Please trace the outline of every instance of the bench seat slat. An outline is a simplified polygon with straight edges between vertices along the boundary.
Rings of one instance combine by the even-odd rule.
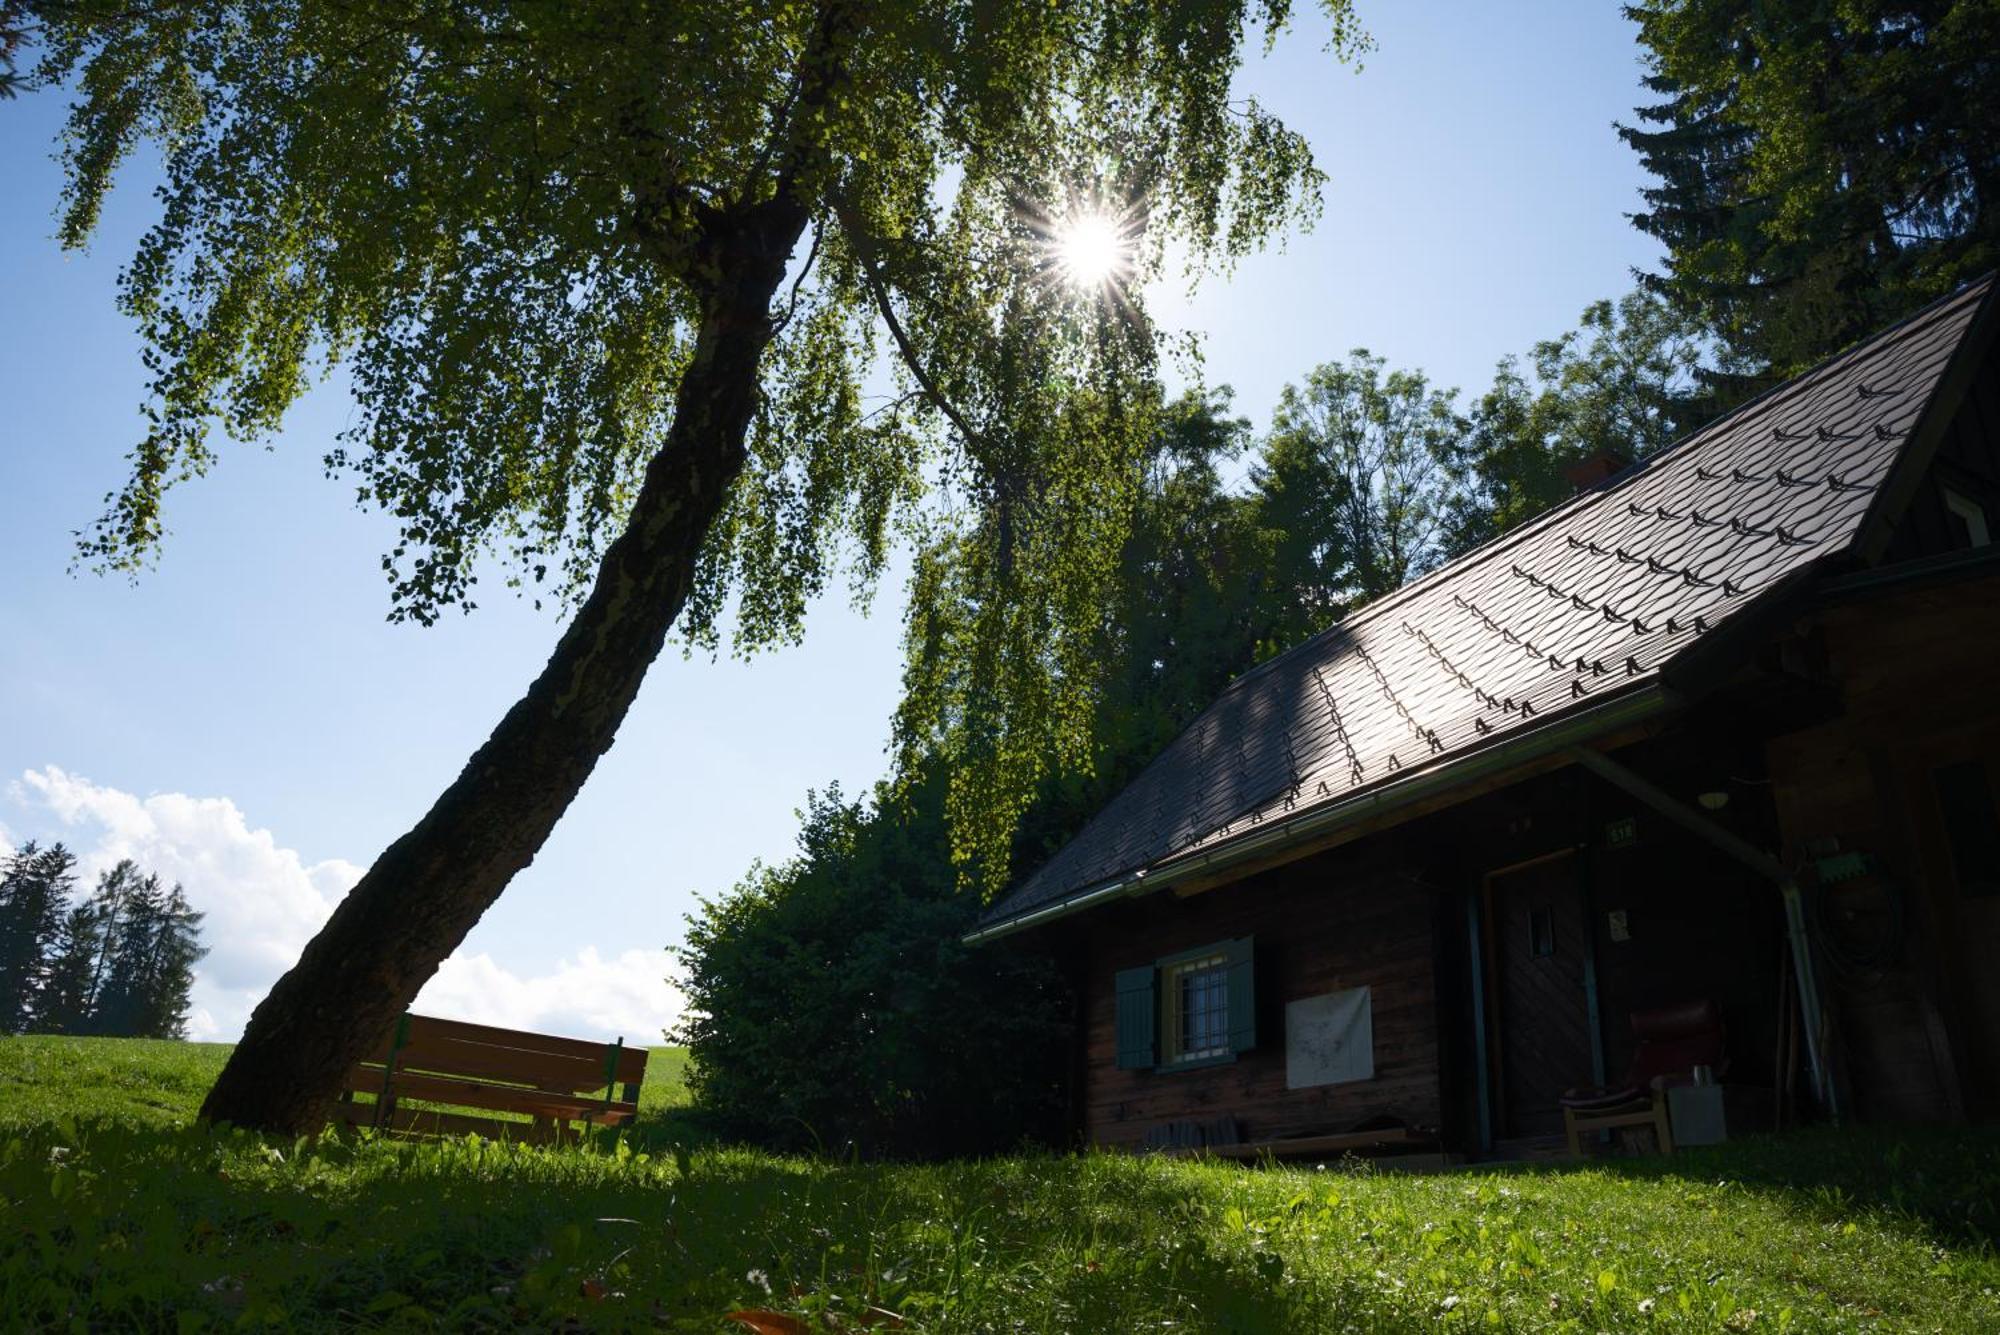
[[[576,1133],[556,1123],[515,1122],[489,1117],[424,1109],[396,1108],[390,1115],[386,1126],[379,1129],[406,1135],[455,1137],[473,1133],[492,1140],[534,1144],[554,1143],[575,1138]],[[375,1127],[375,1110],[372,1104],[337,1103],[334,1114],[337,1120],[359,1127]]]
[[[412,1099],[568,1120],[587,1120],[599,1125],[617,1125],[637,1115],[637,1104],[613,1098],[608,1107],[602,1098],[450,1076],[398,1070],[392,1083],[397,1100]],[[357,1092],[380,1091],[382,1072],[363,1066],[353,1071],[347,1087]]]
[[[600,1087],[605,1083],[606,1059],[604,1048],[587,1057],[509,1048],[419,1034],[413,1033],[394,1054],[398,1068],[423,1062],[451,1071],[471,1063],[490,1069],[536,1072],[535,1079],[579,1080],[579,1088],[586,1084]],[[637,1083],[643,1079],[646,1053],[627,1049],[616,1061],[616,1082]],[[366,1053],[363,1060],[379,1065],[389,1059],[393,1045],[386,1041]]]

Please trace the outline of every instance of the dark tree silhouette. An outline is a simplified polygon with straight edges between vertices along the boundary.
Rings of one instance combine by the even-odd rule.
[[[38,1001],[47,984],[49,955],[61,929],[65,900],[74,881],[75,858],[59,842],[43,849],[31,840],[9,858],[0,877],[0,1033],[19,1033],[31,1023]]]
[[[1925,302],[2000,264],[2000,13],[1988,0],[1929,0],[1897,5],[1746,4],[1741,0],[1644,0],[1625,11],[1639,24],[1654,101],[1622,133],[1655,178],[1635,223],[1667,247],[1664,268],[1648,282],[1720,340],[1734,356],[1706,376],[1723,398],[1736,398],[1801,371]]]

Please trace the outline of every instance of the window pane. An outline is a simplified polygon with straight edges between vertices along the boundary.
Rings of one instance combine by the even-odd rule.
[[[1186,1046],[1190,1056],[1207,1054],[1218,1045],[1225,1028],[1223,1021],[1226,1002],[1221,985],[1223,980],[1221,970],[1205,968],[1187,975],[1185,982],[1187,1001]]]
[[[1212,956],[1171,966],[1166,973],[1164,1020],[1168,1035],[1166,1049],[1168,1061],[1186,1061],[1219,1055],[1227,1051],[1228,1022],[1227,1009],[1227,972],[1224,959]]]
[[[1531,957],[1550,957],[1555,953],[1553,910],[1545,905],[1531,908],[1529,917]]]

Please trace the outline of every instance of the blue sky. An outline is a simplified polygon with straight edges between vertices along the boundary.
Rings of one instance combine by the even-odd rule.
[[[389,624],[379,557],[390,535],[318,461],[351,410],[337,381],[301,402],[270,449],[224,444],[219,468],[173,494],[162,561],[135,583],[68,573],[72,532],[92,519],[137,437],[143,377],[135,334],[113,307],[116,273],[152,212],[143,178],[114,197],[89,254],[63,256],[51,240],[58,175],[50,156],[62,100],[38,95],[0,112],[0,617],[0,839],[66,838],[94,868],[126,852],[183,879],[213,928],[197,1027],[227,1038],[332,897],[421,813],[543,663],[558,623],[491,580],[479,610],[427,629]],[[1644,178],[1611,126],[1644,99],[1633,32],[1612,4],[1389,4],[1360,2],[1378,46],[1358,73],[1333,63],[1310,21],[1245,70],[1241,86],[1307,135],[1330,179],[1320,226],[1186,296],[1177,284],[1152,296],[1166,322],[1205,333],[1207,379],[1228,384],[1260,430],[1284,383],[1358,345],[1476,395],[1498,357],[1565,330],[1588,301],[1625,292],[1656,250],[1626,222]],[[865,618],[835,599],[813,609],[806,645],[745,661],[665,658],[655,666],[618,742],[540,856],[481,923],[424,1004],[474,1018],[641,1036],[670,1020],[674,997],[657,981],[695,894],[726,889],[754,859],[787,856],[804,791],[836,779],[855,792],[880,776],[899,672],[900,589],[890,584]]]

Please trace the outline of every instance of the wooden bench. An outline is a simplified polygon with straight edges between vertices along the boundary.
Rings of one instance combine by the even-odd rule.
[[[457,1136],[471,1132],[493,1139],[544,1143],[577,1138],[591,1127],[619,1127],[634,1120],[648,1052],[617,1042],[606,1044],[406,1014],[375,1051],[349,1073],[334,1121],[407,1135]],[[480,1113],[527,1115],[529,1121],[509,1120]],[[373,1103],[359,1102],[359,1095],[373,1096]]]

